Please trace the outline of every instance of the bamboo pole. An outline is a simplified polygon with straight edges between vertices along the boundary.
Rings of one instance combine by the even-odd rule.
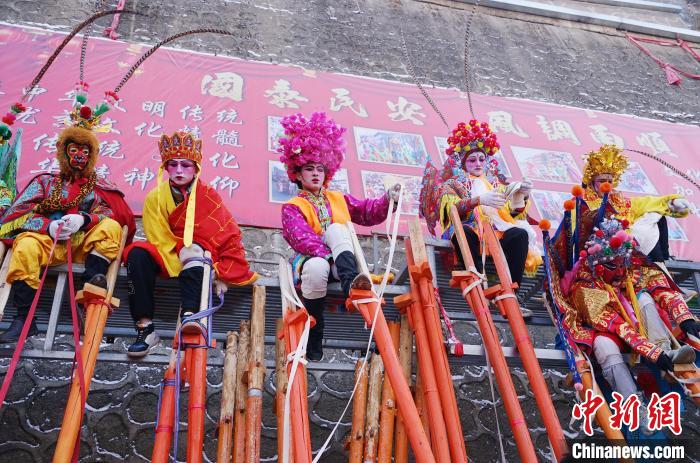
[[[403,376],[396,352],[393,346],[390,333],[381,307],[376,306],[384,301],[374,302],[376,296],[372,290],[351,289],[350,298],[346,303],[347,307],[355,307],[363,316],[368,326],[374,325],[374,340],[383,360],[386,373],[394,389],[400,412],[407,423],[419,423],[420,419],[408,385]],[[421,426],[409,426],[407,429],[409,438],[417,463],[430,463],[435,462],[437,457],[433,455],[428,438]],[[439,461],[449,461],[446,459],[439,459]],[[449,458],[449,451],[446,456]]]
[[[406,246],[407,259],[411,278],[417,285],[427,331],[430,351],[445,421],[452,463],[467,463],[466,448],[452,378],[445,348],[445,344],[437,308],[435,304],[434,289],[432,282],[432,273],[428,261],[420,223],[417,218],[409,221],[409,227],[410,239]]]
[[[383,366],[381,356],[377,354],[373,354],[371,358],[368,385],[368,395],[365,427],[364,456],[363,463],[373,463],[377,461],[379,430],[379,417],[381,405]]]
[[[217,455],[217,463],[230,463],[232,460],[233,434],[235,407],[237,379],[236,377],[237,367],[238,343],[238,333],[231,331],[227,332],[227,340],[223,374],[222,396],[221,401],[221,410],[219,424]]]
[[[4,257],[2,261],[2,265],[0,268],[0,321],[2,320],[5,308],[9,298],[12,284],[6,281],[7,275],[11,261],[13,252],[12,247],[7,248],[6,244],[0,241],[0,248]]]
[[[399,360],[405,380],[410,388],[412,381],[412,373],[411,369],[413,352],[413,338],[408,319],[408,315],[401,315],[400,330],[400,345],[398,350],[399,356]],[[394,450],[394,457],[395,463],[407,463],[408,459],[408,443],[407,436],[403,419],[400,413],[396,416],[396,424]],[[415,402],[419,415],[422,418],[424,414],[421,400],[421,407],[417,398],[422,397],[422,390],[420,395],[414,394],[416,398]]]
[[[362,463],[364,440],[364,427],[367,401],[368,381],[368,366],[362,367],[365,363],[364,358],[357,361],[355,372],[355,382],[359,382],[353,400],[353,406],[352,423],[349,438],[349,454],[348,463]]]
[[[394,394],[389,380],[384,380],[382,389],[381,406],[379,429],[379,439],[377,459],[378,463],[391,463],[392,459],[392,451],[394,439],[395,422],[396,410]],[[394,347],[399,353],[399,361],[401,364],[402,372],[404,372],[404,365],[402,362],[400,347],[400,323],[395,322],[388,323]]]
[[[287,391],[288,383],[288,378],[286,365],[287,363],[287,358],[284,339],[284,319],[278,318],[275,325],[275,331],[276,335],[275,342],[276,366],[275,371],[276,384],[275,405],[275,412],[277,420],[277,435],[278,461],[282,462],[284,431],[284,421],[285,395]]]
[[[420,369],[420,365],[417,365],[416,370],[415,397],[416,404],[419,414],[421,423],[429,439],[432,437],[430,433],[430,426],[427,407],[426,404],[426,397],[424,385],[423,375]]]
[[[253,302],[251,312],[251,325],[249,371],[248,395],[247,399],[246,438],[245,463],[259,463],[260,447],[260,437],[262,421],[262,397],[265,374],[264,351],[265,307],[266,290],[264,286],[253,286]]]
[[[480,280],[471,271],[454,271],[450,284],[459,288],[474,314],[480,330],[486,351],[495,374],[497,384],[508,418],[521,461],[528,462],[538,460],[534,448],[507,363],[492,319]],[[466,268],[474,268],[474,263],[463,228],[455,226],[455,233]],[[450,216],[453,223],[461,223],[456,207],[450,208]]]
[[[119,251],[115,259],[111,262],[106,276],[107,282],[107,289],[85,283],[83,290],[76,295],[77,302],[90,301],[87,305],[87,317],[84,329],[83,346],[75,346],[75,350],[79,348],[83,357],[84,398],[81,392],[80,377],[76,371],[73,376],[60,432],[56,445],[53,461],[57,463],[71,461],[76,445],[88,395],[104,330],[111,306],[119,307],[119,300],[112,297],[121,262],[122,252],[126,243],[127,229],[124,225],[121,236]]]
[[[436,460],[440,462],[450,462],[450,450],[446,426],[438,388],[438,383],[430,350],[430,343],[416,282],[412,277],[410,282],[411,290],[410,298],[403,299],[401,296],[394,299],[395,304],[399,307],[406,306],[409,313],[416,340],[416,350],[424,394],[424,402],[428,418],[432,447]],[[407,255],[411,252],[409,243],[405,247]]]
[[[236,378],[237,382],[236,389],[238,392],[236,398],[234,430],[233,463],[243,463],[245,459],[245,446],[246,420],[247,416],[246,409],[246,394],[244,394],[247,384],[247,369],[249,356],[250,342],[250,322],[247,320],[240,321],[238,345],[238,355],[236,373]]]
[[[527,328],[523,319],[519,304],[516,299],[506,259],[494,230],[490,224],[484,224],[484,236],[494,262],[500,282],[499,288],[494,290],[496,295],[506,297],[496,301],[496,303],[506,315],[514,338],[533,393],[557,461],[563,459],[569,452],[558,417],[551,398],[551,394],[542,374],[542,370],[537,359]]]

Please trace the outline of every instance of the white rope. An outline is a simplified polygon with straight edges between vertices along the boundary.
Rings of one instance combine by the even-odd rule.
[[[516,299],[517,301],[517,296],[513,293],[507,293],[494,297],[493,300],[494,302],[505,299],[510,298]]]
[[[400,190],[396,213],[393,217],[392,235],[389,237],[390,241],[389,253],[384,275],[378,291],[374,291],[374,284],[372,284],[372,290],[376,297],[352,301],[356,308],[359,303],[375,303],[375,310],[372,318],[373,322],[371,327],[365,355],[350,396],[339,418],[323,444],[316,454],[312,463],[317,463],[322,456],[327,450],[330,443],[351,404],[354,397],[364,370],[367,366],[378,313],[381,308],[381,301],[385,290],[395,250],[401,214],[401,208],[404,189],[402,185]],[[358,259],[362,272],[369,277],[369,272],[363,252],[353,226],[352,222],[346,222],[353,242],[356,259]],[[389,212],[387,220],[392,219],[393,200],[390,200]]]

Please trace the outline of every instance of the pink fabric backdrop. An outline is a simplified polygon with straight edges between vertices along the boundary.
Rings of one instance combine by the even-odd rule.
[[[415,87],[404,84],[163,48],[144,63],[121,93],[121,107],[106,114],[113,124],[111,133],[99,134],[102,144],[99,172],[121,186],[134,210],[140,212],[145,194],[156,185],[158,162],[157,138],[162,134],[185,128],[198,131],[204,142],[203,178],[217,188],[241,224],[279,228],[279,204],[295,192],[282,175],[273,146],[277,119],[292,112],[326,111],[347,129],[348,155],[335,185],[360,198],[382,194],[385,185],[403,181],[410,192],[404,212],[415,215],[420,178],[428,156],[436,165],[442,162],[441,146],[449,132]],[[473,95],[476,114],[497,130],[507,171],[515,180],[527,175],[535,184],[533,216],[558,220],[562,202],[573,184],[579,183],[583,164],[581,155],[607,141],[656,154],[700,180],[700,162],[694,152],[700,132],[698,127],[675,124],[517,99]],[[23,150],[18,183],[22,188],[33,175],[54,168],[55,137],[61,128],[56,124],[70,108],[69,93],[79,78],[80,37],[74,39],[46,75],[28,104],[30,109],[15,126],[24,128]],[[0,52],[4,61],[0,83],[0,106],[8,109],[65,35],[53,32],[0,24]],[[104,91],[113,89],[129,67],[149,47],[93,38],[88,47],[85,76],[91,87],[91,104],[99,102]],[[632,195],[682,193],[693,203],[696,188],[652,160],[630,153],[634,168],[622,186]],[[671,223],[673,255],[700,261],[691,230],[700,226],[697,214]],[[436,89],[429,92],[452,126],[468,117],[466,96],[457,90]]]

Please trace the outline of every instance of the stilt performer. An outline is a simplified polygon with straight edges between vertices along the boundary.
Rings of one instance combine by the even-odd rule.
[[[600,149],[587,153],[582,182],[583,189],[583,199],[590,209],[599,209],[604,195],[600,188],[603,183],[610,183],[614,189],[608,193],[608,208],[619,218],[625,220],[641,251],[671,276],[663,263],[669,259],[668,226],[666,217],[682,218],[688,216],[690,208],[688,200],[677,194],[661,196],[626,197],[623,193],[617,190],[622,175],[628,168],[629,160],[621,148],[614,145],[603,145]]]
[[[300,285],[305,307],[317,322],[309,334],[307,359],[319,362],[323,357],[322,345],[327,284],[329,280],[339,280],[342,288],[344,297],[348,297],[351,288],[371,290],[371,283],[366,275],[359,275],[350,235],[344,224],[349,221],[360,225],[369,226],[381,223],[387,216],[391,196],[398,200],[400,185],[394,185],[380,198],[359,200],[348,194],[328,189],[329,183],[340,167],[345,153],[344,128],[340,127],[324,113],[313,113],[309,119],[300,114],[288,116],[281,120],[286,135],[280,140],[281,161],[286,165],[288,178],[300,188],[299,194],[282,206],[282,220],[283,236],[296,253],[292,261],[295,284]]]
[[[601,215],[599,210],[589,210],[583,203],[573,226],[579,233],[578,246],[580,250],[571,266],[567,263],[572,256],[573,238],[565,229],[575,202],[571,199],[565,206],[567,212],[559,230],[551,241],[545,240],[548,245],[547,254],[550,264],[547,269],[552,285],[558,285],[550,294],[562,315],[560,319],[569,342],[588,353],[592,352],[602,369],[603,376],[612,388],[625,397],[638,393],[638,388],[622,356],[623,352],[632,351],[663,371],[673,371],[674,365],[694,363],[696,352],[688,345],[672,351],[669,327],[673,322],[685,332],[697,336],[700,325],[689,310],[678,287],[661,269],[647,258],[636,245],[635,238],[624,230],[628,225],[627,219],[617,219],[610,213],[608,218]],[[607,183],[600,186],[604,196],[601,206],[604,210],[610,205],[606,204],[611,185]]]
[[[106,92],[105,100],[93,109],[86,104],[86,83],[77,84],[75,105],[56,143],[56,157],[60,168],[57,174],[45,173],[34,177],[6,211],[1,220],[0,239],[13,239],[13,254],[6,280],[14,286],[14,302],[17,309],[17,315],[8,329],[0,337],[0,342],[13,342],[18,339],[38,287],[41,267],[66,262],[68,244],[72,247],[74,262],[85,262],[85,271],[82,276],[83,281],[102,287],[106,285],[105,274],[109,264],[116,256],[119,250],[121,231],[120,223],[133,225],[133,215],[114,184],[97,176],[94,167],[98,157],[99,143],[95,133],[105,129],[100,123],[100,118],[119,98],[112,92]],[[39,332],[32,319],[28,334],[33,336]],[[59,241],[49,262],[49,257],[55,237]]]
[[[184,313],[195,313],[199,311],[204,267],[202,259],[205,251],[211,252],[215,277],[213,284],[217,295],[226,292],[229,285],[241,286],[252,284],[259,276],[250,270],[241,241],[241,232],[236,222],[216,191],[201,181],[202,141],[185,132],[176,132],[171,136],[163,135],[159,142],[161,161],[158,185],[146,195],[143,210],[143,226],[147,241],[133,243],[126,251],[129,282],[129,307],[136,326],[137,338],[128,348],[128,354],[133,357],[144,357],[159,340],[153,321],[156,304],[154,293],[156,276],[179,279],[181,297],[181,307]],[[161,181],[163,171],[168,172],[168,182]]]
[[[460,122],[448,139],[447,158],[441,171],[428,162],[425,169],[420,201],[421,216],[425,218],[431,233],[435,235],[435,225],[439,222],[443,230],[442,238],[451,240],[456,249],[460,248],[454,235],[454,225],[450,219],[449,209],[453,204],[457,206],[470,249],[477,271],[483,272],[482,259],[483,231],[479,229],[478,217],[483,214],[495,228],[505,255],[513,282],[520,284],[524,273],[534,273],[542,262],[540,249],[536,242],[536,233],[527,220],[528,201],[532,183],[528,180],[507,184],[499,169],[497,160],[493,157],[500,148],[496,136],[486,123],[472,119],[468,123]],[[524,318],[533,315],[529,309],[520,307]],[[464,265],[460,252],[456,252],[460,265]]]

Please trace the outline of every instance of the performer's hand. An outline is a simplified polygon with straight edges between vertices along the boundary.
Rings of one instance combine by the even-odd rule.
[[[397,184],[393,185],[387,192],[388,195],[390,200],[393,200],[396,204],[398,201],[401,188],[401,185],[397,183]]]
[[[677,198],[669,201],[669,207],[673,212],[680,213],[684,213],[690,209],[690,204],[688,200],[684,198]]]
[[[56,237],[56,233],[60,225],[64,224],[64,220],[54,220],[49,223],[48,231],[50,236],[55,239]],[[64,229],[61,229],[61,232],[58,238],[59,240],[66,239],[61,237],[65,234]]]
[[[672,371],[673,369],[673,363],[669,357],[665,353],[661,353],[659,357],[657,358],[656,363],[657,368],[661,370],[668,371]]]
[[[218,279],[219,278],[214,278],[213,282],[214,290],[217,295],[222,295],[226,293],[228,289],[228,285],[224,282]]]
[[[83,216],[79,214],[68,214],[63,216],[61,220],[65,221],[64,222],[64,226],[61,235],[65,233],[69,236],[79,231],[84,224],[85,220]]]
[[[494,208],[499,209],[505,205],[506,201],[505,195],[495,190],[492,190],[479,196],[479,201],[480,205],[489,206]]]
[[[518,193],[522,194],[525,197],[529,197],[533,184],[529,179],[525,178],[523,178],[522,182],[518,191]]]
[[[689,319],[681,322],[679,326],[684,333],[691,335],[697,338],[700,338],[700,323],[695,320]]]

